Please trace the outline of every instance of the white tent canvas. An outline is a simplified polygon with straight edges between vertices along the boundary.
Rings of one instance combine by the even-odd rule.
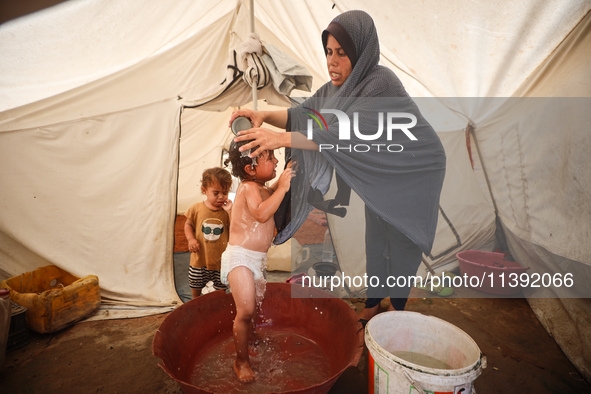
[[[112,304],[169,307],[181,301],[175,291],[172,260],[174,217],[201,198],[197,182],[204,168],[220,165],[222,150],[230,140],[228,121],[232,107],[215,112],[187,107],[216,96],[226,75],[230,52],[248,37],[250,2],[237,0],[119,1],[80,0],[68,2],[0,24],[0,273],[3,279],[52,263],[76,275],[98,275],[103,298]],[[293,1],[254,0],[255,28],[263,43],[273,45],[307,68],[314,78],[312,92],[328,80],[319,34],[334,16],[349,9],[364,9],[374,18],[380,39],[382,64],[393,69],[412,96],[430,98],[422,103],[444,113],[434,125],[444,143],[449,163],[440,205],[457,233],[440,217],[431,263],[440,270],[453,264],[456,251],[490,247],[494,241],[496,216],[500,219],[513,257],[536,272],[575,272],[579,281],[589,280],[591,204],[589,117],[583,109],[591,95],[591,3],[582,0],[505,2],[467,1]],[[587,378],[591,378],[591,304],[587,295],[568,300],[543,292],[528,299],[543,324]],[[353,274],[363,271],[363,246],[349,240],[360,235],[347,233],[337,218],[329,218],[340,263]],[[474,143],[475,137],[488,181],[472,169],[466,145],[466,126],[474,127],[471,150],[477,171],[481,166]],[[560,102],[564,107],[560,117],[553,103],[503,100],[512,97],[560,97],[580,99]],[[351,214],[342,220],[361,221]]]

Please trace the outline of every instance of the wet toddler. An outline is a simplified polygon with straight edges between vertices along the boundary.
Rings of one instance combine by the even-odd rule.
[[[268,150],[253,159],[240,153],[237,145],[232,144],[226,164],[230,162],[232,166],[232,173],[241,180],[234,202],[230,228],[230,236],[228,246],[222,257],[221,280],[229,285],[236,305],[236,316],[233,326],[233,334],[236,351],[236,358],[234,368],[239,380],[243,382],[251,382],[255,380],[255,374],[250,365],[248,350],[249,339],[254,339],[254,329],[258,303],[262,302],[265,281],[264,276],[268,250],[275,234],[274,214],[290,187],[291,175],[291,166],[289,165],[271,186],[266,186],[266,182],[272,180],[276,174],[277,161],[272,150]]]

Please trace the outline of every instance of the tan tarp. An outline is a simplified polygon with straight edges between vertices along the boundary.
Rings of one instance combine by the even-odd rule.
[[[591,216],[590,192],[591,188],[591,164],[589,130],[591,122],[591,99],[582,100],[560,100],[570,105],[560,109],[558,119],[549,119],[543,108],[537,114],[541,122],[554,122],[556,126],[552,135],[536,136],[535,129],[529,133],[534,134],[537,141],[546,141],[551,146],[546,150],[539,148],[540,143],[530,148],[539,156],[530,166],[527,176],[527,201],[535,200],[531,196],[539,196],[539,206],[526,209],[528,214],[523,220],[503,219],[511,251],[515,258],[532,265],[536,272],[572,273],[578,281],[587,287],[591,280],[591,250],[589,225]],[[564,40],[561,44],[515,92],[517,97],[591,97],[591,13],[587,12],[585,17]],[[558,298],[553,294],[541,294],[527,299],[535,314],[587,381],[591,380],[591,298]],[[571,106],[575,103],[584,106],[575,112]],[[499,195],[497,201],[507,200],[509,196]],[[537,216],[540,209],[547,214],[543,217]],[[553,109],[547,113],[557,114],[557,110]],[[504,188],[498,187],[497,193],[502,192]]]

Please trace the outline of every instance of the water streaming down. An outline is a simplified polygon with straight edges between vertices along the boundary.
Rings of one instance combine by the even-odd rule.
[[[252,383],[242,383],[238,381],[232,368],[235,358],[234,344],[231,337],[224,338],[212,344],[199,355],[191,376],[191,383],[198,387],[217,393],[260,393],[292,391],[302,389],[325,381],[330,377],[329,362],[328,358],[317,344],[301,335],[285,331],[278,331],[265,328],[258,332],[259,339],[258,344],[249,348],[251,365],[257,376],[257,380]]]

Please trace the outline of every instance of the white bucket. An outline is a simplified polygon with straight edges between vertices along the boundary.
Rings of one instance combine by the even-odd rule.
[[[475,393],[473,382],[481,374],[482,368],[486,368],[486,359],[473,339],[459,328],[441,319],[414,312],[395,311],[381,313],[370,320],[365,329],[365,342],[370,354],[369,377],[370,393],[411,394],[470,394]],[[429,364],[432,360],[446,365]],[[419,358],[410,359],[418,354]],[[392,353],[400,354],[405,359]],[[412,352],[402,354],[399,352]]]

